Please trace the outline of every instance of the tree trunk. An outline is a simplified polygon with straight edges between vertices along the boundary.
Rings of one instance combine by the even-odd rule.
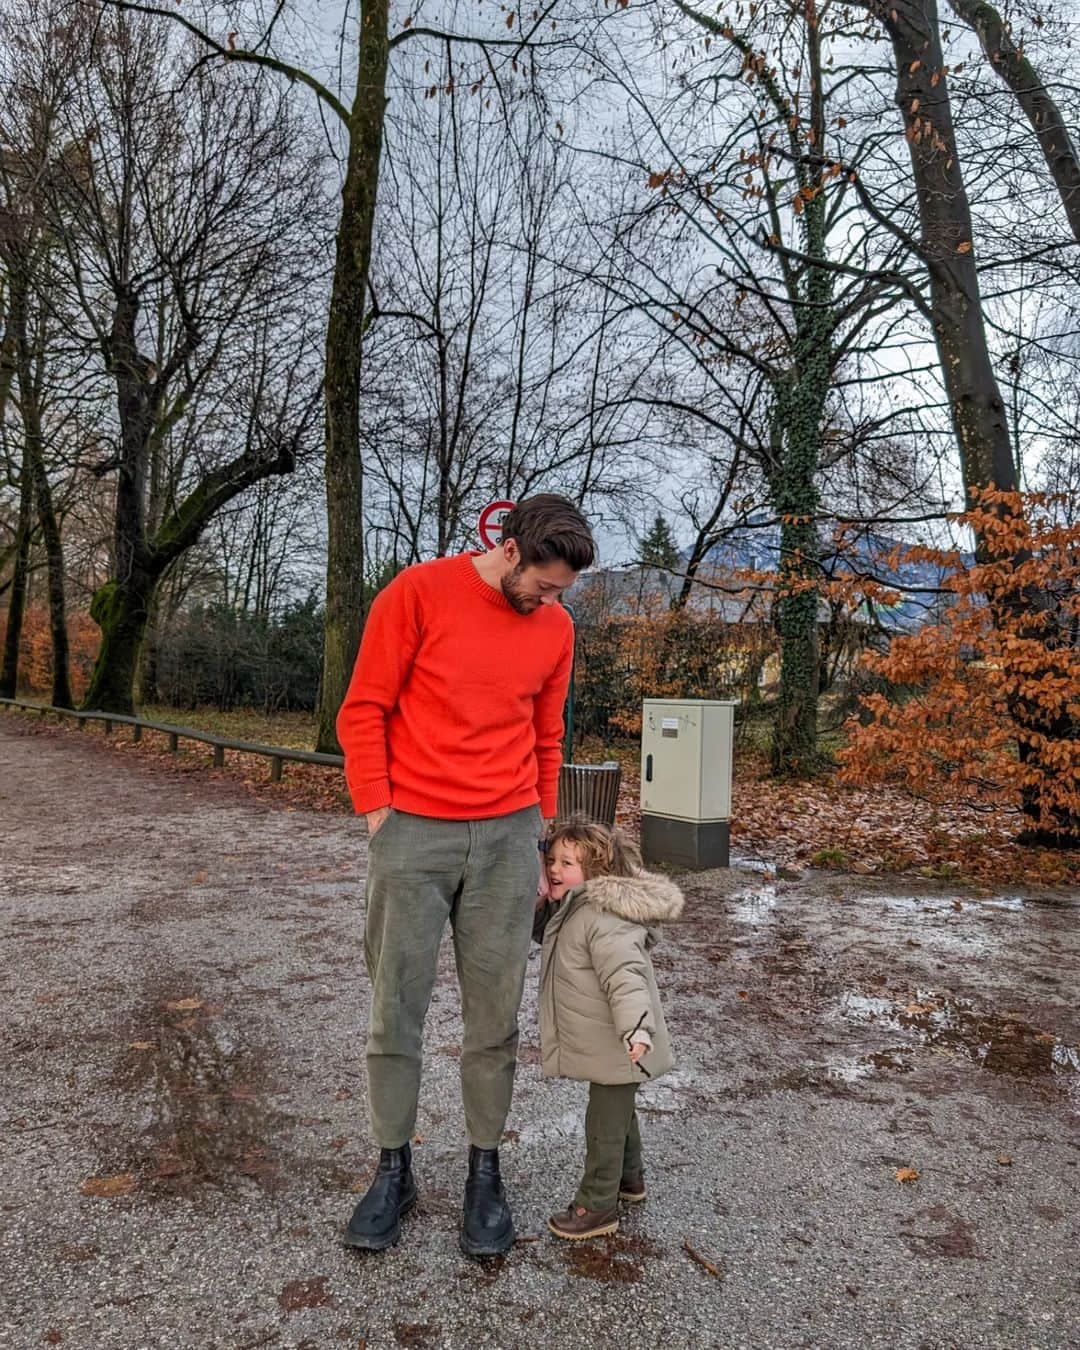
[[[1011,90],[1032,128],[1063,205],[1074,237],[1080,242],[1080,163],[1063,116],[1047,87],[1022,51],[1013,41],[998,11],[985,0],[949,0],[952,10],[975,30],[991,67]]]
[[[138,350],[136,333],[140,298],[130,287],[118,287],[115,299],[109,356],[115,383],[120,429],[120,449],[114,520],[114,576],[93,595],[90,616],[100,625],[102,637],[83,705],[85,709],[134,715],[134,681],[155,578],[150,569],[145,533],[145,503],[149,447],[160,395],[154,384],[154,367]]]
[[[53,505],[51,487],[46,466],[42,418],[42,345],[35,351],[30,341],[27,302],[27,271],[22,265],[11,273],[12,299],[11,318],[15,347],[20,409],[25,441],[24,471],[31,478],[37,514],[47,561],[47,581],[52,652],[52,706],[73,708],[69,669],[69,647],[66,620],[64,561],[61,533]]]
[[[975,505],[976,490],[990,488],[1018,493],[1020,485],[1004,403],[989,354],[975,260],[972,224],[955,138],[935,0],[892,0],[874,9],[892,39],[897,68],[897,101],[904,114],[920,214],[921,251],[929,271],[933,327],[957,439],[968,507]],[[1004,35],[991,24],[989,6],[957,4],[953,8],[972,20],[990,57],[1005,78],[1028,79],[1013,47],[1009,59],[996,60]],[[1068,740],[1073,733],[1068,716],[1051,719],[1031,702],[1014,695],[1008,709],[1018,730],[1055,740]],[[1051,596],[1021,586],[993,601],[996,621],[1004,627],[1055,604]],[[1051,149],[1070,159],[1069,141],[1039,138],[1071,221],[1078,203],[1067,162],[1051,159]],[[1056,820],[1057,834],[1031,827],[1026,840],[1076,839],[1078,822],[1072,814]],[[1021,792],[1021,805],[1027,819],[1036,823],[1039,815],[1034,790]],[[1051,116],[1045,105],[1035,106],[1020,100],[1030,117]],[[1018,756],[1025,763],[1033,754],[1025,738],[1018,740]],[[987,552],[976,531],[977,556],[984,561]],[[1031,626],[1031,636],[1041,636],[1039,625]]]
[[[136,678],[136,695],[138,703],[155,702],[157,697],[157,676],[161,635],[160,622],[160,613],[161,609],[159,588],[155,587],[149,603],[147,621],[142,642]]]
[[[833,275],[828,269],[811,265],[800,289],[792,288],[792,310],[796,331],[789,376],[777,391],[776,415],[782,435],[782,458],[769,475],[773,504],[781,520],[781,553],[775,621],[781,644],[780,699],[771,748],[772,773],[804,777],[820,771],[824,763],[817,746],[820,651],[818,622],[820,551],[816,518],[820,505],[819,478],[822,428],[833,373]],[[798,175],[803,206],[800,214],[807,258],[823,261],[827,258],[827,207],[822,152],[825,142],[825,111],[820,37],[815,10],[810,6],[806,18],[807,48],[811,71],[808,152]]]
[[[31,541],[33,529],[33,495],[32,476],[24,453],[21,480],[19,514],[17,527],[13,577],[10,587],[2,664],[0,668],[0,697],[14,698],[17,694],[19,649],[27,599]]]
[[[50,485],[42,451],[39,424],[32,445],[27,447],[31,458],[37,513],[47,560],[47,575],[52,656],[52,704],[56,707],[74,708],[70,682],[70,662],[66,615],[65,581],[63,547],[60,527],[54,510]]]
[[[85,710],[114,712],[131,716],[136,713],[133,692],[140,651],[155,581],[143,567],[128,576],[122,585],[113,578],[96,592],[91,602],[90,614],[101,630],[101,641],[90,684],[83,702]]]
[[[388,0],[362,0],[357,88],[349,122],[349,151],[342,193],[342,214],[338,232],[326,343],[325,407],[326,427],[326,478],[328,541],[324,657],[318,704],[316,748],[327,753],[339,751],[334,722],[346,691],[359,644],[363,615],[363,582],[362,463],[360,450],[359,415],[363,325],[382,145],[388,58]]]
[[[1004,402],[992,365],[986,336],[974,250],[972,221],[955,138],[935,0],[891,0],[873,7],[892,40],[897,68],[896,101],[903,112],[920,217],[920,249],[929,271],[933,328],[960,456],[967,504],[973,505],[972,488],[995,486],[1002,490],[1017,490],[1019,485]]]
[[[779,575],[773,620],[782,646],[779,701],[771,747],[771,768],[775,775],[805,777],[821,770],[823,764],[817,748],[817,734],[820,663],[818,619],[819,547],[816,518],[820,497],[817,485],[821,420],[828,381],[828,349],[826,344],[815,359],[812,355],[792,396],[779,402],[778,413],[784,424],[784,463],[771,475],[770,486],[774,507],[781,518]]]

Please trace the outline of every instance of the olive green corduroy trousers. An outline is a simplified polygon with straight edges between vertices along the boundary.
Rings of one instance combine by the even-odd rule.
[[[542,825],[538,806],[500,817],[467,821],[436,819],[394,811],[370,840],[366,897],[365,958],[372,989],[366,1052],[370,1111],[374,1140],[380,1147],[398,1148],[414,1136],[420,1082],[423,1026],[435,982],[439,947],[447,921],[452,930],[464,1026],[460,1063],[461,1086],[469,1141],[480,1148],[496,1148],[500,1143],[512,1095],[518,1037],[518,1022],[539,874],[537,841]]]
[[[591,1082],[586,1117],[586,1161],[584,1174],[574,1204],[594,1212],[606,1212],[616,1207],[621,1180],[634,1178],[642,1169],[641,1139],[636,1114],[636,1095],[640,1084],[604,1084]]]

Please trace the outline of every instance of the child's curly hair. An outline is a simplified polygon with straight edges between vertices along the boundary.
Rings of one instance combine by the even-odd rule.
[[[576,816],[554,822],[547,835],[547,846],[549,850],[560,843],[573,844],[580,851],[582,869],[586,880],[605,875],[629,877],[638,874],[643,866],[640,852],[636,844],[620,829],[593,822],[582,816]]]

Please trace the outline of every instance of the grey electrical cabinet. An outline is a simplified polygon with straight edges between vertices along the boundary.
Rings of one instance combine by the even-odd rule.
[[[669,862],[699,870],[729,865],[734,710],[737,700],[646,699],[643,704],[641,762],[641,813],[642,849],[645,862]]]

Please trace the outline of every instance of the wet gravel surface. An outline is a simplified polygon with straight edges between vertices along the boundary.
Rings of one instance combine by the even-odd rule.
[[[539,1079],[532,962],[516,1098],[502,1155],[521,1240],[506,1259],[476,1263],[459,1256],[455,1241],[466,1145],[456,1074],[460,1026],[449,950],[428,1019],[425,1078],[415,1154],[421,1201],[396,1250],[373,1257],[344,1249],[339,1234],[376,1160],[366,1135],[362,1041],[367,985],[362,964],[364,829],[348,818],[271,809],[223,781],[170,773],[92,742],[8,715],[0,720],[2,1093],[0,1108],[0,1345],[7,1347],[354,1347],[897,1347],[924,1350],[1080,1346],[1078,967],[1080,963],[1080,898],[1069,894],[975,898],[960,890],[812,874],[784,879],[745,867],[687,878],[688,913],[656,953],[681,1065],[642,1096],[650,1200],[628,1212],[616,1237],[571,1247],[546,1235],[545,1216],[572,1196],[580,1163],[583,1087]]]

